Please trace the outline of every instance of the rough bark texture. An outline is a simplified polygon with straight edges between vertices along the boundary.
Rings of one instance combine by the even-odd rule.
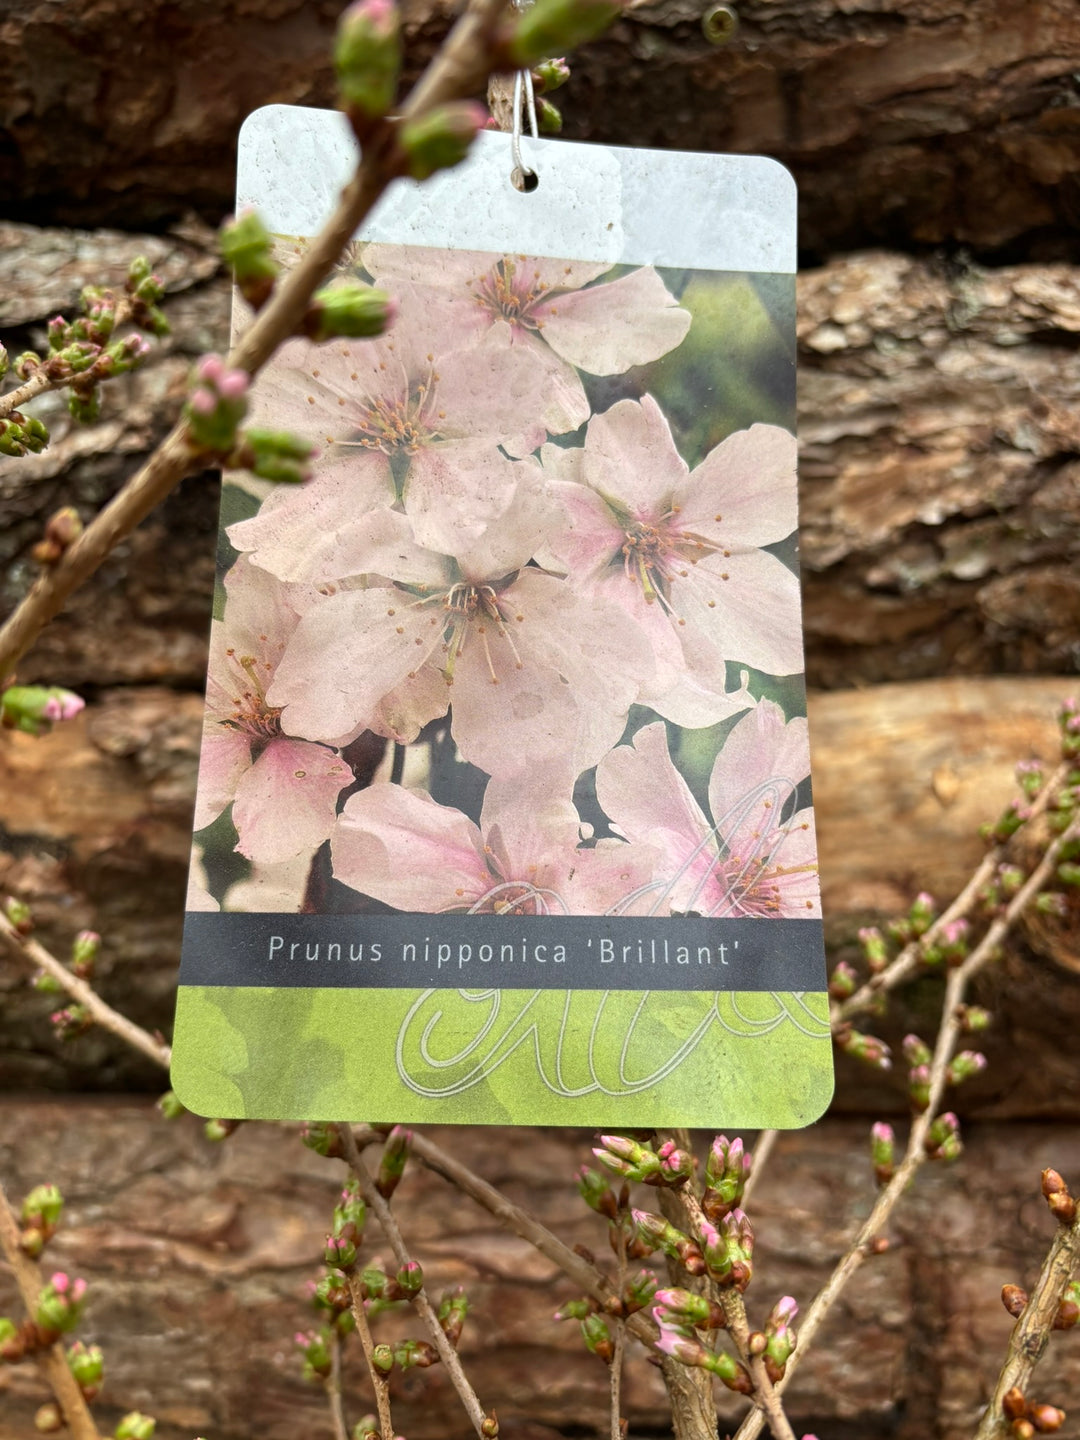
[[[1064,265],[959,270],[872,252],[808,272],[801,279],[803,542],[810,685],[836,691],[815,698],[811,713],[826,912],[838,945],[868,918],[901,910],[921,886],[946,896],[959,886],[982,852],[975,830],[1008,799],[1015,759],[1052,750],[1054,706],[1068,693],[1080,648],[1075,561],[1080,482],[1075,414],[1080,395],[1080,286]],[[7,735],[0,743],[0,889],[26,894],[39,912],[44,939],[62,951],[77,928],[92,924],[108,937],[102,977],[106,995],[148,1026],[168,1028],[178,947],[214,561],[217,487],[198,477],[140,530],[25,658],[20,676],[91,687],[88,715],[42,740]],[[6,228],[0,230],[0,334],[14,351],[91,278],[119,281],[133,252],[144,251],[170,282],[174,335],[154,363],[106,394],[103,421],[89,430],[70,426],[58,402],[53,407],[54,444],[41,457],[0,461],[0,592],[6,609],[27,586],[30,548],[54,507],[73,502],[88,517],[137,464],[176,413],[191,356],[224,343],[228,300],[203,232],[160,238]],[[962,1098],[979,1112],[1034,1115],[1076,1113],[1072,1032],[1080,1002],[1074,927],[1030,928],[1038,966],[1017,957],[1019,988],[992,1043],[998,1064]],[[108,1037],[93,1032],[66,1048],[52,1042],[45,1017],[50,1006],[7,965],[0,969],[0,1088],[156,1086],[160,1079]],[[897,1086],[868,1084],[866,1071],[841,1063],[841,1104],[896,1109]],[[911,685],[912,678],[1007,671],[1054,673],[1061,679]],[[1054,1028],[1042,1067],[1028,1067],[1020,1047],[1044,1025],[1048,992]],[[925,1023],[929,992],[892,1027]]]
[[[578,60],[563,106],[570,138],[774,154],[801,182],[802,245],[819,266],[800,278],[803,552],[810,686],[812,731],[826,911],[838,955],[863,920],[904,907],[919,887],[950,894],[982,853],[974,827],[1007,799],[1015,759],[1053,752],[1053,713],[1080,661],[1080,589],[1075,574],[1080,496],[1080,281],[1069,266],[1080,221],[1080,13],[1072,0],[739,0],[741,36],[722,50],[706,44],[691,0],[657,0],[633,12]],[[98,1412],[103,1432],[135,1406],[158,1416],[161,1440],[283,1440],[331,1433],[323,1395],[302,1383],[290,1335],[313,1322],[302,1289],[316,1266],[341,1170],[270,1127],[245,1125],[222,1147],[207,1146],[190,1117],[169,1128],[138,1101],[13,1099],[18,1090],[161,1088],[164,1081],[99,1031],[60,1047],[46,1021],[53,1003],[0,958],[0,1172],[16,1197],[44,1179],[63,1186],[71,1216],[47,1257],[93,1282],[86,1338],[106,1346],[110,1378]],[[199,477],[140,529],[22,664],[20,679],[71,683],[93,701],[85,717],[41,740],[0,735],[0,891],[26,895],[57,952],[86,924],[105,932],[100,981],[107,997],[150,1027],[169,1026],[192,802],[216,529],[214,484]],[[1046,1164],[1080,1180],[1078,1134],[1030,1120],[1080,1115],[1077,914],[1029,923],[979,989],[995,1013],[988,1072],[956,1094],[968,1147],[959,1168],[928,1167],[897,1216],[893,1249],[864,1266],[792,1389],[794,1427],[840,1440],[965,1440],[992,1387],[1011,1323],[998,1300],[1001,1283],[1031,1281],[1053,1230],[1036,1187]],[[214,223],[231,207],[236,129],[264,103],[330,103],[328,43],[341,0],[4,0],[0,17],[0,177],[8,215],[39,222],[158,230],[193,211]],[[108,391],[102,423],[78,431],[52,403],[53,446],[41,458],[0,462],[0,612],[25,591],[42,522],[62,502],[93,514],[170,425],[192,356],[225,344],[228,299],[204,231],[190,220],[182,233],[129,236],[0,225],[0,338],[15,353],[88,281],[119,280],[132,253],[145,253],[169,281],[175,336],[144,371]],[[497,1407],[506,1440],[607,1433],[607,1373],[551,1311],[572,1292],[540,1257],[411,1166],[394,1204],[432,1287],[465,1282],[475,1303],[462,1351],[483,1403]],[[759,1275],[748,1297],[756,1324],[781,1292],[808,1301],[872,1202],[864,1117],[783,1138],[754,1204]],[[569,1177],[589,1147],[574,1133],[469,1130],[439,1137],[562,1234],[607,1253],[601,1225],[577,1200]],[[438,1367],[394,1379],[397,1426],[414,1440],[469,1433]],[[838,1057],[839,1109],[902,1114],[903,1083]],[[30,1440],[39,1393],[29,1367],[0,1367],[0,1440]],[[623,1392],[635,1435],[668,1431],[659,1374],[636,1354]],[[1039,1376],[1038,1397],[1068,1406],[1080,1385],[1077,1341],[1057,1336]],[[937,981],[911,988],[880,1030],[891,1041],[934,1024]],[[407,0],[414,66],[430,52],[454,8],[447,0]],[[353,1346],[347,1380],[350,1421],[370,1408]],[[964,259],[964,250],[1009,264],[989,272]],[[0,1315],[12,1308],[8,1276],[0,1272]],[[725,1425],[739,1404],[718,1389]]]
[[[191,1119],[168,1126],[144,1106],[124,1102],[6,1103],[0,1169],[16,1197],[46,1177],[58,1183],[69,1200],[68,1217],[47,1257],[91,1282],[85,1334],[105,1347],[109,1378],[97,1410],[103,1430],[135,1406],[156,1414],[162,1440],[208,1435],[220,1440],[291,1440],[330,1434],[322,1391],[303,1383],[291,1334],[312,1324],[303,1284],[314,1276],[343,1167],[313,1155],[275,1126],[246,1125],[221,1147],[208,1146]],[[1013,1125],[1008,1149],[994,1129],[972,1128],[958,1166],[929,1166],[896,1214],[890,1251],[864,1264],[792,1387],[790,1403],[796,1434],[812,1431],[839,1440],[963,1440],[993,1386],[1012,1322],[998,1300],[1002,1283],[1031,1283],[1054,1230],[1037,1185],[1043,1166],[1080,1175],[1080,1143],[1076,1131]],[[586,1353],[573,1322],[557,1325],[550,1316],[574,1292],[549,1263],[447,1187],[411,1164],[393,1204],[431,1290],[463,1282],[473,1303],[460,1352],[482,1403],[495,1406],[508,1440],[553,1440],[558,1433],[606,1433],[607,1375],[602,1363]],[[755,1324],[783,1292],[806,1305],[871,1204],[872,1190],[865,1123],[832,1121],[783,1138],[754,1200],[756,1275],[746,1298]],[[588,1157],[589,1137],[572,1131],[508,1131],[476,1128],[431,1133],[567,1240],[591,1246],[603,1267],[610,1260],[601,1222],[577,1198],[572,1170]],[[469,1427],[439,1366],[392,1379],[396,1426],[416,1440],[467,1436]],[[668,1432],[659,1374],[633,1345],[624,1393],[634,1435]],[[32,1410],[41,1397],[29,1367],[0,1367],[0,1440],[32,1440]],[[1038,1373],[1038,1395],[1067,1405],[1080,1383],[1080,1351],[1071,1335],[1058,1335]],[[351,1422],[371,1408],[355,1340],[347,1352],[346,1391]],[[717,1386],[722,1430],[739,1413],[740,1401]],[[417,1333],[415,1322],[383,1316],[378,1334]],[[387,1251],[372,1224],[363,1252],[368,1260]],[[0,1314],[11,1310],[10,1279],[0,1273]]]
[[[836,688],[952,673],[1075,673],[1080,659],[1080,584],[1074,572],[1080,531],[1080,274],[1069,265],[962,267],[869,251],[808,271],[800,279],[800,421],[808,679],[815,687]],[[89,429],[69,425],[61,400],[49,396],[56,442],[40,457],[0,461],[0,609],[6,609],[27,586],[30,549],[49,513],[60,503],[74,503],[89,516],[132,470],[175,417],[191,356],[226,343],[228,300],[202,230],[171,238],[43,231],[11,225],[0,228],[0,337],[15,354],[53,312],[75,303],[80,286],[93,276],[122,277],[131,255],[144,250],[170,281],[174,336],[156,363],[106,392],[103,422]],[[23,663],[22,677],[104,685],[148,681],[201,686],[216,522],[215,487],[203,478],[190,480],[160,516],[152,518]]]
[[[100,986],[109,1001],[151,1029],[171,1024],[202,704],[200,696],[146,686],[105,691],[83,717],[40,739],[8,734],[0,747],[0,779],[5,829],[0,834],[0,893],[20,893],[34,906],[44,942],[62,954],[76,929],[90,925],[106,935]],[[1012,766],[1017,758],[1054,756],[1056,706],[1068,691],[1065,680],[942,680],[812,696],[810,709],[823,887],[830,935],[837,948],[850,945],[858,925],[905,910],[917,891],[926,887],[945,900],[958,890],[983,853],[977,824],[996,815],[1013,795]],[[955,1103],[966,1113],[1017,1116],[1080,1115],[1080,1077],[1074,1035],[1080,1016],[1080,976],[1073,920],[1030,925],[1004,965],[982,983],[982,994],[998,1015],[986,1047],[995,1063],[958,1095]],[[111,1037],[96,1030],[62,1046],[52,1038],[47,1016],[55,1001],[28,988],[22,968],[0,956],[0,1089],[163,1087],[161,1075]],[[839,1057],[839,1109],[903,1111],[902,1085]],[[882,1033],[895,1043],[911,1028],[929,1032],[939,991],[929,982],[898,1005]],[[1040,1066],[1029,1065],[1033,1045],[1043,1054]]]
[[[801,512],[810,683],[831,687],[949,673],[1075,672],[1080,656],[1080,584],[1074,567],[1080,534],[1080,350],[1080,272],[1071,266],[1007,267],[992,271],[927,263],[895,254],[868,252],[804,273],[799,288]]]
[[[163,438],[177,415],[194,357],[225,344],[229,301],[205,228],[188,227],[182,236],[127,236],[109,231],[71,233],[0,224],[0,338],[14,356],[30,344],[43,345],[43,323],[59,310],[73,316],[79,292],[88,282],[121,287],[130,259],[143,253],[169,286],[166,307],[174,330],[144,368],[107,386],[100,423],[86,427],[71,422],[62,392],[40,397],[33,409],[49,426],[54,442],[39,456],[0,460],[0,612],[5,614],[25,591],[34,572],[29,552],[49,515],[61,505],[74,505],[88,520]],[[18,673],[25,683],[45,677],[75,686],[163,682],[192,686],[203,685],[216,529],[217,485],[211,476],[193,477],[112,557],[64,616],[51,626]]]
[[[1080,17],[1070,0],[739,0],[740,35],[721,49],[704,41],[696,0],[659,0],[640,5],[580,57],[565,103],[567,136],[619,143],[772,154],[793,169],[802,190],[803,243],[813,255],[878,241],[906,245],[966,244],[989,251],[1066,256],[1080,216],[1078,184]],[[231,206],[235,136],[246,114],[266,103],[332,104],[328,43],[343,0],[224,0],[210,11],[198,0],[6,0],[0,38],[0,182],[12,212],[40,221],[151,226],[195,208],[215,220]],[[448,0],[413,0],[407,5],[413,66],[425,58],[449,21]]]

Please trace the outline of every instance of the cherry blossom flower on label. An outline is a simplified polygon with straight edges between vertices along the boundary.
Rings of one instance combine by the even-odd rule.
[[[384,583],[365,589],[343,588],[311,605],[299,623],[267,694],[288,732],[328,743],[364,727],[404,743],[414,740],[425,723],[451,710],[452,735],[463,757],[491,775],[509,775],[549,758],[565,756],[577,775],[600,759],[621,735],[629,708],[652,673],[648,643],[622,611],[605,599],[582,597],[562,580],[527,564],[551,522],[538,466],[532,465],[536,480],[518,486],[512,510],[488,527],[480,543],[439,556],[410,542],[407,517],[388,513],[383,519],[399,523],[397,542],[380,546],[369,562],[357,552],[356,573],[371,569]]]
[[[640,699],[675,724],[699,728],[730,716],[750,703],[744,691],[727,692],[728,660],[778,675],[802,670],[798,579],[783,563],[759,547],[787,538],[796,524],[796,443],[789,431],[763,424],[729,435],[692,472],[677,451],[666,419],[652,396],[639,401],[623,400],[590,421],[583,448],[543,447],[542,462],[552,478],[550,492],[563,506],[566,521],[545,556],[585,593],[617,602],[649,637],[656,663],[654,684]]]
[[[821,918],[812,807],[806,807],[785,820],[782,815],[810,771],[806,719],[785,721],[781,709],[764,700],[734,726],[714,764],[709,784],[710,822],[670,758],[664,724],[649,724],[635,734],[632,744],[614,749],[596,768],[596,796],[616,831],[634,844],[650,844],[661,850],[663,857],[652,885],[653,913],[676,912],[735,918]]]
[[[402,504],[414,523],[417,541],[436,549],[479,538],[488,523],[501,517],[513,499],[514,465],[499,449],[524,457],[545,439],[545,371],[535,357],[507,371],[497,333],[475,345],[449,318],[418,311],[416,302],[402,303],[394,331],[376,340],[336,341],[323,345],[291,340],[260,379],[253,407],[253,421],[299,434],[317,445],[312,480],[302,487],[283,486],[271,493],[256,516],[228,527],[234,547],[251,554],[253,562],[284,580],[310,582],[340,579],[348,574],[346,557],[354,532],[374,510]]]
[[[415,287],[431,310],[452,318],[459,331],[480,340],[490,337],[502,349],[506,374],[535,358],[545,367],[545,426],[552,435],[580,427],[589,416],[590,406],[576,368],[595,375],[616,375],[665,355],[683,342],[692,320],[689,312],[679,306],[654,268],[645,266],[611,282],[592,284],[612,268],[609,264],[576,262],[524,256],[460,252],[371,244],[362,251],[362,263],[378,284],[394,291]]]
[[[231,801],[239,853],[261,864],[275,864],[318,846],[328,835],[334,820],[338,794],[354,777],[336,750],[289,735],[282,727],[280,708],[268,702],[267,692],[306,599],[242,559],[227,575],[225,619],[212,625],[206,708],[195,817],[196,832],[213,823]]]
[[[582,825],[571,798],[572,781],[566,766],[537,767],[512,782],[492,780],[487,787],[479,827],[459,810],[436,803],[427,792],[379,783],[349,798],[338,821],[332,841],[335,877],[353,888],[404,911],[515,914],[604,914],[624,896],[651,881],[656,852],[618,840],[602,840],[593,848],[581,849]]]

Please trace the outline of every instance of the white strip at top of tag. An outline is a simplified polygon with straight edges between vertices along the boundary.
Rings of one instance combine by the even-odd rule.
[[[518,251],[542,256],[741,272],[794,273],[796,269],[796,189],[790,173],[771,158],[617,147],[523,137],[522,158],[538,174],[539,186],[527,194],[512,186],[511,136],[497,132],[481,132],[466,162],[421,184],[408,180],[396,181],[358,233],[364,240],[478,251]],[[356,149],[346,119],[338,112],[272,104],[253,113],[244,124],[239,143],[237,210],[254,205],[272,233],[310,236],[322,226],[354,168]]]

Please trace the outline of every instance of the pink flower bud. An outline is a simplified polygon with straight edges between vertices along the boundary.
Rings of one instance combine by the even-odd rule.
[[[218,385],[225,373],[225,365],[219,356],[210,353],[200,359],[197,365],[196,370],[198,377],[212,385]]]
[[[237,399],[246,394],[249,387],[249,378],[246,372],[237,369],[225,372],[218,385],[221,395],[228,399]]]

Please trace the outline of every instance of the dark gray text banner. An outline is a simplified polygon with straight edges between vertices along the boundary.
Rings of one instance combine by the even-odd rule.
[[[180,984],[249,987],[658,990],[821,991],[827,987],[821,921],[793,920],[401,914],[385,916],[352,916],[190,912],[186,917]]]

